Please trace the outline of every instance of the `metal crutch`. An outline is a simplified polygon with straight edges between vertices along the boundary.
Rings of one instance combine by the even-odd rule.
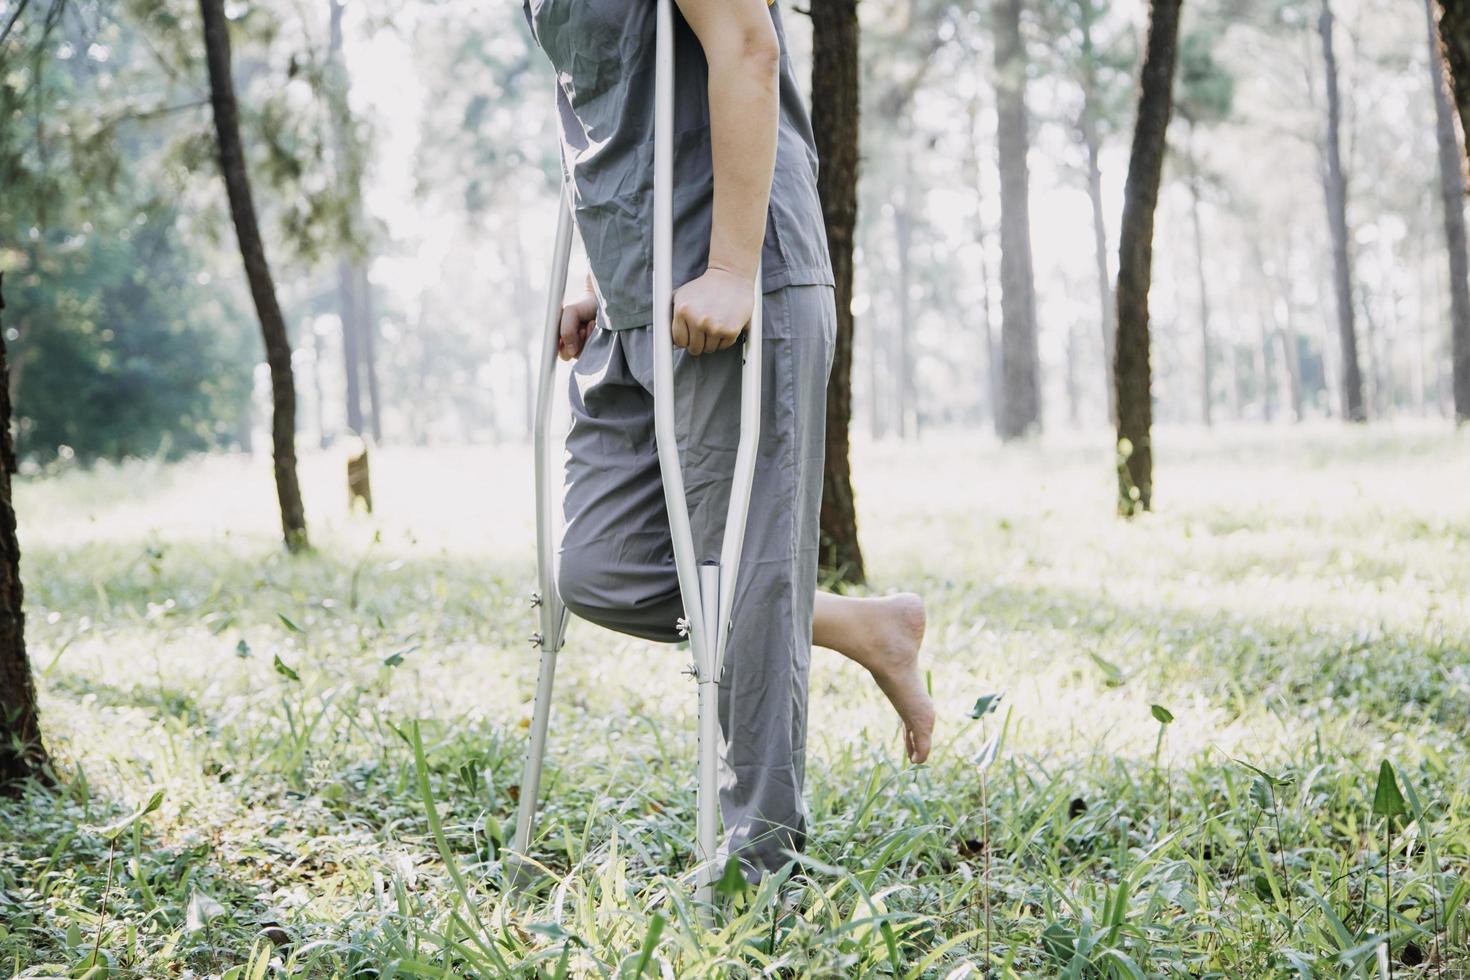
[[[757,272],[752,318],[744,340],[739,439],[719,562],[697,563],[677,444],[674,392],[672,328],[672,149],[674,64],[672,0],[658,0],[656,25],[653,274],[654,323],[653,330],[655,431],[678,580],[685,610],[684,625],[691,648],[698,687],[697,897],[708,913],[719,868],[715,864],[718,842],[718,776],[720,737],[717,709],[718,687],[729,631],[760,433],[762,309],[760,277]],[[554,492],[550,482],[549,393],[554,375],[561,302],[565,289],[571,235],[569,209],[562,201],[547,313],[536,421],[536,458],[542,630],[532,638],[542,653],[527,760],[521,786],[515,850],[523,858],[517,862],[513,882],[519,877],[534,824],[556,656],[563,638],[566,612],[555,592]]]
[[[529,639],[541,652],[527,755],[521,781],[513,854],[506,864],[511,888],[523,887],[535,879],[534,865],[526,858],[534,826],[545,750],[557,656],[563,643],[568,613],[556,587],[556,494],[551,433],[551,400],[553,395],[562,300],[565,294],[572,239],[572,220],[568,201],[560,196],[545,321],[536,405],[534,439],[538,565],[538,590],[532,596],[532,605],[539,608],[539,629]]]

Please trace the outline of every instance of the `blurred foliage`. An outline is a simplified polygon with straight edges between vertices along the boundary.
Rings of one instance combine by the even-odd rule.
[[[230,327],[243,319],[232,297],[198,280],[196,258],[180,243],[171,209],[158,205],[139,211],[130,225],[113,234],[92,233],[70,240],[45,260],[44,273],[23,276],[7,300],[25,315],[14,342],[16,403],[21,453],[45,460],[68,448],[82,459],[163,453],[170,456],[236,442],[230,426],[246,412],[252,382],[250,334]]]

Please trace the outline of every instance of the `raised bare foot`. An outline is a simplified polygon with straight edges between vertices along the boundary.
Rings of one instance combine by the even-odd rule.
[[[912,592],[873,599],[873,618],[870,637],[873,643],[865,664],[904,723],[907,754],[910,761],[916,764],[923,763],[928,758],[935,719],[934,706],[919,666],[919,655],[926,624],[923,600]]]

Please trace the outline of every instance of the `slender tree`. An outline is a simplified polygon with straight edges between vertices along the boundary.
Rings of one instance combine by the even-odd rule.
[[[32,777],[49,783],[49,763],[41,736],[36,694],[24,641],[23,589],[19,573],[20,554],[11,480],[16,468],[11,425],[10,377],[3,327],[0,325],[0,792],[13,792],[21,781]],[[4,309],[3,292],[0,292],[0,310]]]
[[[1341,379],[1343,416],[1347,421],[1360,422],[1366,419],[1362,374],[1359,360],[1353,296],[1353,273],[1350,247],[1351,239],[1347,217],[1347,185],[1341,157],[1341,126],[1342,110],[1333,37],[1334,17],[1329,0],[1322,0],[1318,22],[1324,67],[1327,119],[1323,150],[1323,186],[1332,245],[1333,279],[1341,352]]]
[[[1029,213],[1028,116],[1025,98],[1027,62],[1021,30],[1023,0],[996,0],[994,7],[998,153],[1001,209],[1001,396],[998,415],[998,434],[1006,441],[1036,433],[1041,424],[1040,371]]]
[[[824,480],[820,517],[822,566],[841,580],[854,584],[865,582],[865,567],[859,542],[849,454],[851,408],[853,249],[856,223],[860,102],[859,85],[859,29],[856,0],[812,0],[812,124],[820,164],[818,188],[834,274],[837,321],[836,349],[827,393]]]
[[[1430,51],[1429,64],[1436,119],[1441,198],[1450,280],[1452,372],[1456,419],[1460,422],[1470,421],[1470,262],[1467,258],[1467,246],[1464,213],[1466,186],[1460,149],[1457,144],[1450,96],[1435,23],[1434,0],[1425,0]],[[1451,5],[1463,11],[1470,5],[1458,3]],[[1456,18],[1446,14],[1445,21],[1450,24],[1456,23]]]
[[[1118,445],[1119,513],[1127,517],[1152,507],[1150,335],[1148,301],[1151,276],[1153,229],[1172,103],[1172,91],[1177,55],[1181,0],[1150,0],[1149,25],[1122,214],[1117,292],[1118,328],[1114,369],[1118,415]]]
[[[1095,35],[1096,21],[1103,8],[1094,0],[1076,0],[1071,8],[1074,12],[1079,43],[1077,73],[1083,101],[1076,122],[1077,133],[1085,151],[1086,187],[1090,204],[1096,273],[1100,304],[1100,325],[1104,364],[1109,372],[1114,356],[1116,325],[1116,315],[1102,187],[1101,155],[1103,138],[1103,124],[1111,115],[1109,108],[1113,102],[1106,94],[1101,72],[1106,58],[1098,50]],[[1116,424],[1115,391],[1110,378],[1105,386],[1109,420]]]
[[[289,338],[268,265],[254,205],[242,143],[232,75],[229,27],[222,0],[200,0],[200,6],[219,161],[247,280],[260,323],[272,382],[273,412],[272,426],[274,470],[285,542],[292,552],[308,548],[306,520],[296,469],[295,442],[296,403]]]

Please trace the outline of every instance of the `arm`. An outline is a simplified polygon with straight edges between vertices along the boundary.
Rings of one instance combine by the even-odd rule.
[[[708,267],[704,274],[680,287],[674,295],[673,343],[695,355],[733,346],[750,320],[776,154],[778,115],[779,45],[766,0],[677,0],[680,9],[701,44],[708,64],[713,174],[713,208]],[[563,307],[559,353],[564,360],[578,357],[590,331],[598,307],[589,282],[588,293]]]
[[[673,342],[696,355],[733,346],[751,318],[777,144],[779,45],[765,0],[677,0],[679,8],[703,47],[708,66],[713,174],[713,212],[707,272],[676,290]]]

